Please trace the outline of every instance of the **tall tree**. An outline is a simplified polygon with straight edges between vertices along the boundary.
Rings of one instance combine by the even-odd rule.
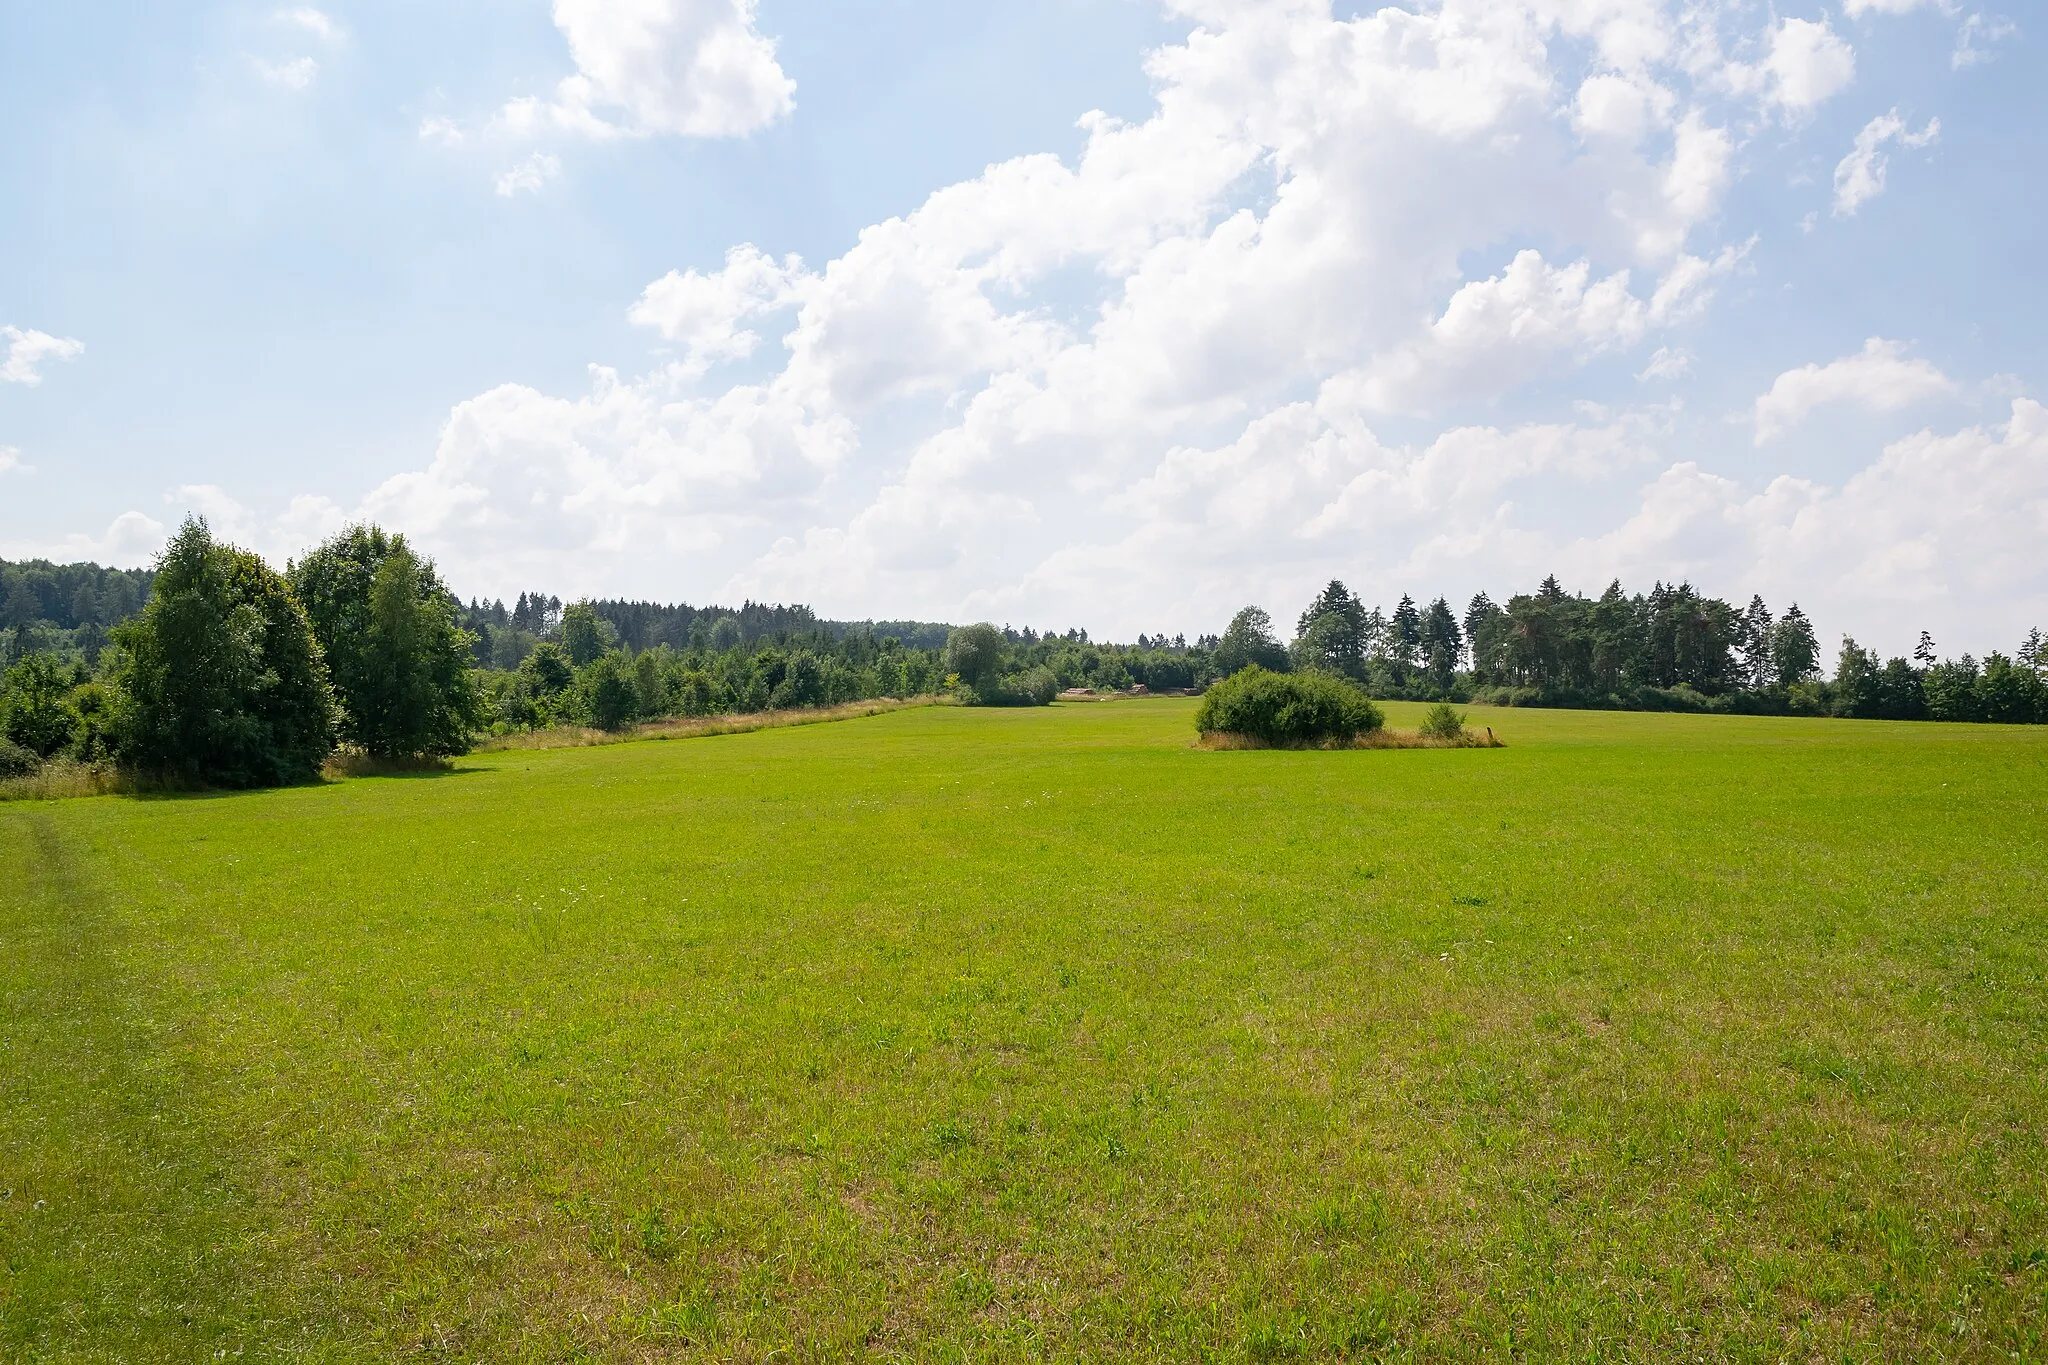
[[[1773,650],[1774,618],[1760,595],[1753,595],[1751,602],[1740,618],[1736,634],[1736,647],[1740,660],[1742,685],[1750,690],[1761,691],[1769,687],[1774,675]]]
[[[1819,676],[1819,643],[1811,624],[1795,602],[1788,609],[1773,631],[1772,658],[1777,686],[1786,688]]]
[[[1297,625],[1297,653],[1303,665],[1323,668],[1355,677],[1362,671],[1365,645],[1364,634],[1365,613],[1362,606],[1341,581],[1331,580],[1302,614]]]
[[[1923,671],[1934,666],[1937,658],[1936,645],[1929,632],[1922,630],[1919,635],[1919,640],[1913,652],[1913,659]]]
[[[1404,593],[1389,621],[1390,644],[1389,655],[1405,668],[1417,668],[1422,664],[1424,644],[1421,615],[1411,597]]]
[[[1463,639],[1458,623],[1446,599],[1440,596],[1431,603],[1422,621],[1421,632],[1425,666],[1433,683],[1440,689],[1447,689],[1451,686],[1463,649]]]
[[[1217,643],[1214,654],[1217,671],[1228,677],[1253,663],[1274,671],[1284,671],[1287,665],[1287,654],[1275,638],[1270,614],[1258,606],[1247,606],[1236,614]]]
[[[130,659],[121,679],[124,702],[116,724],[121,757],[134,766],[181,779],[225,786],[276,784],[313,778],[332,749],[335,707],[319,645],[301,607],[283,580],[251,553],[215,543],[204,520],[187,519],[158,560],[153,595],[140,615],[115,635]]]
[[[430,563],[417,557],[403,539],[372,525],[349,526],[289,567],[290,579],[325,653],[342,709],[342,737],[378,757],[441,756],[465,752],[483,717],[483,702],[468,668],[474,639],[455,625],[454,602]]]
[[[606,651],[604,625],[593,606],[587,601],[573,603],[563,611],[561,622],[563,643],[573,664],[579,667],[592,663]]]

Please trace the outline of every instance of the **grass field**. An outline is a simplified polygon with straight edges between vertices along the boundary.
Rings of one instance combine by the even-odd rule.
[[[1241,1359],[1412,1358],[2043,1360],[2048,1345],[2048,730],[1624,714],[1478,712],[1511,746],[1497,751],[1197,752],[1188,700],[1005,711],[944,708],[736,736],[471,757],[453,774],[216,797],[0,805],[0,1359],[39,1360]]]

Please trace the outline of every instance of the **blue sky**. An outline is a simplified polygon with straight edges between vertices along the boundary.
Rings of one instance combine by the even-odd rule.
[[[973,617],[1116,634],[1213,630],[1248,600],[1289,619],[1321,580],[1340,575],[1369,599],[1519,590],[1551,570],[1578,588],[1688,576],[1712,593],[1802,603],[1823,629],[1901,651],[1923,627],[1953,650],[2007,648],[2048,616],[2048,343],[2038,322],[2048,83],[2026,12],[1956,0],[1664,4],[1657,0],[1460,0],[1388,10],[1325,3],[743,4],[730,0],[0,6],[0,553],[142,563],[187,510],[279,560],[356,516],[408,531],[462,593],[805,599],[831,615]]]

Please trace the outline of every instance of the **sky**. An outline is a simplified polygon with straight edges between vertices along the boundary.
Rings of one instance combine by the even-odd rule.
[[[839,0],[334,0],[312,5],[0,2],[0,555],[145,565],[186,514],[281,563],[354,519],[406,532],[460,596],[805,601],[830,618],[985,620],[1113,638],[1217,631],[1246,603],[1287,622],[1333,576],[1371,603],[1526,591],[1552,572],[1575,591],[1685,579],[1714,596],[1801,605],[1822,632],[1903,654],[1925,628],[1946,652],[2008,650],[2048,618],[2048,272],[2039,243],[2048,199],[2048,74],[2037,12],[2012,0],[1421,0],[1385,8],[1326,0]]]

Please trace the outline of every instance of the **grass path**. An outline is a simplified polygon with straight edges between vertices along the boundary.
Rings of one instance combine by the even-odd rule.
[[[72,801],[1,809],[0,988],[9,1028],[0,1061],[0,1355],[12,1359],[562,1359],[1137,1358],[2032,1359],[2048,1344],[2048,737],[2018,730],[1761,719],[1491,712],[1507,750],[1209,754],[1191,748],[1190,702],[1159,700],[1005,713],[946,707],[690,742],[478,755],[454,773],[210,799]]]
[[[5,1066],[0,1068],[0,1231],[7,1275],[0,1282],[0,1342],[8,1359],[33,1359],[45,1352],[83,1359],[125,1360],[160,1354],[196,1359],[255,1328],[261,1308],[236,1298],[247,1282],[246,1197],[235,1185],[232,1146],[194,1107],[179,1061],[181,1024],[148,949],[133,970],[134,940],[49,814],[0,823],[0,864],[21,870],[0,891],[0,1016],[6,1019]]]

